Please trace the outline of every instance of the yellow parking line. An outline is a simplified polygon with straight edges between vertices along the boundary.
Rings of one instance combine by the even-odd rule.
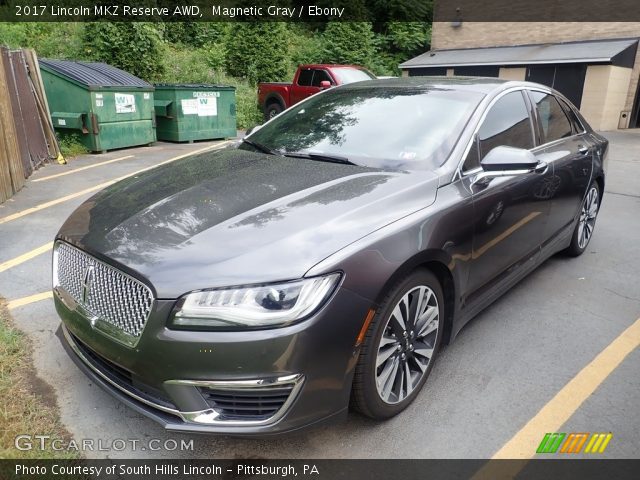
[[[56,174],[32,180],[32,182],[40,182],[49,180],[72,174],[78,172],[101,166],[109,164],[127,159],[135,157],[132,155],[126,156],[110,160],[96,163],[86,166],[82,167]]]
[[[0,219],[0,224],[6,223],[39,211],[59,204],[86,194],[106,187],[120,179],[116,179],[86,189],[48,202],[43,203],[38,205],[7,216]]]
[[[50,298],[52,298],[52,293],[53,292],[49,291],[44,292],[25,297],[10,301],[7,303],[7,307],[9,310],[24,306],[33,303]]]
[[[7,261],[0,263],[0,272],[2,272],[16,266],[29,260],[48,251],[52,249],[53,244],[50,242],[46,244],[39,247],[19,256]]]
[[[142,173],[162,165],[196,154],[204,152],[208,150],[218,149],[232,142],[226,141],[219,144],[207,147],[180,155],[153,165],[130,173],[72,194],[44,203],[38,205],[4,217],[0,218],[0,224],[4,224],[42,210],[85,195],[94,191],[102,189],[128,177]]]
[[[491,459],[517,459],[528,460],[535,456],[536,449],[545,433],[558,431],[583,403],[624,360],[632,351],[640,346],[640,317],[624,331],[574,377],[532,418],[501,448],[493,455]],[[513,463],[491,462],[487,463],[473,478],[476,480],[494,478],[498,472],[503,478],[512,478],[526,465],[526,461]]]

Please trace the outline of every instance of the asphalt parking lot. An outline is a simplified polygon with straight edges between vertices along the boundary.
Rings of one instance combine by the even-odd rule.
[[[214,436],[186,436],[165,432],[160,426],[115,401],[83,375],[65,353],[56,335],[59,323],[50,296],[51,242],[60,225],[73,209],[105,183],[194,151],[223,146],[219,141],[189,145],[164,144],[75,159],[68,166],[50,165],[35,173],[21,192],[0,207],[0,295],[6,298],[15,324],[33,339],[36,374],[52,386],[64,424],[75,440],[94,439],[109,445],[114,439],[193,439],[194,451],[113,450],[85,452],[86,457],[135,458],[165,457],[242,458],[488,458],[494,456],[531,456],[546,432],[611,432],[613,436],[604,455],[608,458],[640,458],[640,368],[639,329],[623,333],[640,318],[640,131],[604,133],[611,140],[606,191],[595,233],[587,252],[576,260],[556,255],[466,326],[455,341],[441,352],[429,381],[417,400],[400,416],[378,424],[352,413],[344,423],[319,427],[288,436],[269,439],[243,439]],[[620,353],[625,349],[632,350],[626,357]]]

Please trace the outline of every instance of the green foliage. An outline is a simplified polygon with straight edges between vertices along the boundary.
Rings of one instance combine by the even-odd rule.
[[[322,36],[323,48],[323,61],[327,63],[344,63],[368,66],[373,60],[375,51],[374,44],[374,34],[372,28],[372,24],[368,22],[329,22]]]
[[[433,8],[434,0],[367,0],[367,10],[372,18],[381,24],[394,20],[409,21],[418,21],[431,23],[433,16]]]
[[[34,48],[39,56],[45,58],[76,58],[81,57],[81,34],[83,26],[79,23],[65,23],[64,28],[60,28],[62,24],[38,22],[23,23],[0,23],[0,45],[5,45],[14,48]]]
[[[154,23],[122,22],[117,23],[101,22],[87,23],[84,28],[83,41],[84,53],[86,57],[92,60],[105,62],[129,72],[148,81],[154,81],[162,76],[164,64],[161,60],[161,35]]]
[[[370,65],[371,69],[378,75],[400,75],[398,65],[403,62],[428,50],[431,36],[431,28],[430,24],[422,22],[403,22],[394,21],[386,23],[382,32],[375,35],[374,41],[377,54],[374,60]]]
[[[67,133],[61,132],[57,134],[59,146],[63,156],[66,158],[70,158],[87,153],[89,151],[81,141],[80,134],[74,133]]]
[[[199,48],[209,44],[222,42],[228,30],[229,24],[221,22],[216,23],[194,22],[171,22],[165,24],[165,40],[172,44],[180,44]]]
[[[210,66],[207,60],[209,52],[208,48],[182,48],[165,45],[163,55],[163,74],[159,77],[158,81],[164,83],[215,83],[217,79],[216,71]]]
[[[305,64],[321,63],[323,60],[323,42],[321,34],[317,29],[312,29],[307,25],[302,25],[293,23],[289,25],[289,53],[290,63],[287,78],[292,78],[298,65]]]
[[[288,69],[288,30],[285,22],[240,22],[234,23],[227,39],[226,70],[232,76],[245,78],[251,83],[274,81],[280,81],[285,79]]]
[[[233,85],[236,87],[236,104],[237,124],[239,129],[248,129],[263,122],[263,116],[261,111],[258,107],[256,86],[248,83],[249,82],[231,78],[226,78],[221,83]]]
[[[406,57],[405,60],[418,55],[426,51],[429,47],[431,36],[431,28],[430,24],[422,22],[403,22],[393,21],[388,23],[387,28],[389,42],[394,50]]]

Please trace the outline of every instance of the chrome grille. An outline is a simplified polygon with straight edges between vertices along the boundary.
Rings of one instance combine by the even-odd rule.
[[[150,313],[153,301],[153,296],[150,289],[137,280],[107,264],[100,261],[80,250],[65,243],[57,243],[55,251],[55,265],[57,277],[57,286],[65,290],[76,302],[93,315],[131,336],[139,338]]]

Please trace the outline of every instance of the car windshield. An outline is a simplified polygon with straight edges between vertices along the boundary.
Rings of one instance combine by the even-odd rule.
[[[341,84],[347,84],[367,80],[375,79],[376,77],[371,73],[363,69],[352,68],[342,67],[332,67],[332,72],[338,79]]]
[[[442,165],[449,155],[470,115],[483,97],[482,93],[441,88],[369,86],[362,85],[343,89],[339,87],[313,97],[277,117],[250,136],[249,141],[272,153],[283,154],[295,153],[318,159],[324,154],[329,162],[332,156],[341,158],[362,166],[395,170],[432,170]]]

